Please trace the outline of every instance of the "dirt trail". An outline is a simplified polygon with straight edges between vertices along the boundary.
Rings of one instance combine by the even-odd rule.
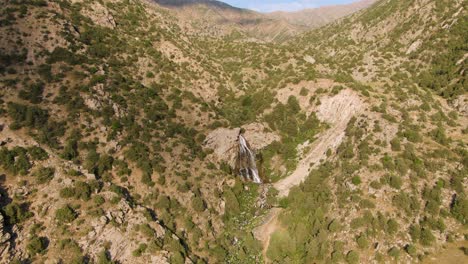
[[[270,240],[271,236],[277,228],[278,226],[278,218],[279,214],[282,210],[282,208],[272,208],[268,214],[264,217],[264,220],[262,224],[253,231],[254,235],[257,240],[261,241],[263,245],[263,249],[262,253],[265,260],[267,260],[266,254],[270,243]]]
[[[353,116],[356,116],[364,110],[365,106],[363,102],[355,92],[351,90],[343,90],[337,95],[330,97],[321,98],[321,103],[316,111],[317,116],[321,121],[329,124],[330,128],[320,134],[317,138],[311,145],[311,150],[300,160],[296,169],[287,177],[279,181],[272,186],[279,191],[279,197],[284,197],[288,195],[291,188],[298,185],[306,179],[311,169],[317,167],[321,161],[326,160],[326,153],[328,149],[335,150],[342,142],[344,138],[347,125]],[[254,230],[255,237],[263,243],[263,255],[266,262],[268,263],[266,252],[270,243],[271,236],[278,227],[278,217],[282,210],[281,208],[274,208],[267,215],[264,222]]]
[[[360,99],[356,93],[350,90],[345,90],[333,97],[328,97],[321,100],[321,104],[318,109],[317,116],[322,122],[328,123],[331,127],[319,135],[317,139],[311,144],[311,151],[300,160],[296,169],[291,175],[275,183],[274,186],[279,192],[279,197],[284,197],[288,195],[291,188],[303,182],[308,175],[311,169],[319,165],[321,160],[326,159],[326,153],[328,149],[335,150],[341,143],[345,135],[345,130],[350,119],[363,110],[363,105]]]

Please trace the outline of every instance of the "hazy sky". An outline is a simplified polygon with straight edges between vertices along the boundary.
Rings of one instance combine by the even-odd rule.
[[[308,8],[312,8],[326,5],[343,4],[354,2],[357,0],[253,0],[220,0],[234,6],[239,7],[251,9],[256,11],[265,12],[269,12],[281,10],[284,11],[294,11],[303,9]]]

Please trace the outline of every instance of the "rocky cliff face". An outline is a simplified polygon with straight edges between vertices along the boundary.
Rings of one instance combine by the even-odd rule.
[[[4,216],[0,212],[0,262],[5,263],[7,263],[10,258],[10,240],[11,236],[7,231],[6,229]],[[0,195],[0,200],[1,198],[1,193]]]

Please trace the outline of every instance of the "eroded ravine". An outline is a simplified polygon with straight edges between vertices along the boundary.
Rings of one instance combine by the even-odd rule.
[[[320,163],[326,159],[326,152],[330,149],[333,153],[344,140],[346,127],[353,116],[359,115],[366,107],[356,92],[349,90],[342,90],[339,94],[329,97],[321,98],[321,102],[316,111],[317,116],[321,121],[330,125],[330,128],[318,135],[316,139],[310,146],[310,151],[302,157],[294,171],[287,177],[273,184],[273,187],[279,191],[278,197],[284,197],[288,195],[291,188],[300,184],[307,178],[311,169],[317,167]],[[268,263],[266,254],[272,234],[278,229],[279,222],[278,217],[282,210],[281,208],[273,208],[264,218],[263,223],[254,230],[254,235],[263,245],[263,255],[266,263]]]

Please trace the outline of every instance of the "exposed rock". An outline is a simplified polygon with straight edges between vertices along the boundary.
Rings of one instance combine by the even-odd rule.
[[[123,263],[139,263],[135,261],[132,253],[143,240],[130,240],[129,238],[135,227],[146,222],[143,212],[144,208],[140,207],[132,208],[124,199],[114,208],[106,212],[105,215],[91,222],[91,231],[79,241],[85,252],[92,256],[97,256],[104,246],[105,242],[112,241],[111,246],[108,250],[113,260]],[[163,237],[165,232],[164,228],[157,222],[151,222],[150,225],[155,231],[157,237]],[[155,257],[155,261],[150,263],[167,263],[163,255]],[[93,241],[91,244],[89,241]]]
[[[7,233],[4,229],[4,218],[2,214],[0,212],[0,262],[3,263],[7,263],[9,258],[10,243],[9,241],[11,237],[9,233]]]
[[[459,113],[463,115],[468,116],[468,95],[465,94],[460,96],[452,102],[452,105],[457,109]]]
[[[307,54],[304,58],[305,61],[310,63],[311,64],[315,64],[316,60],[312,57],[308,55]]]
[[[105,27],[114,28],[118,25],[117,24],[113,16],[106,7],[101,4],[97,2],[93,2],[90,9],[89,10],[85,10],[84,13],[88,15],[92,20],[95,24]]]
[[[239,134],[240,128],[233,129],[223,128],[219,128],[210,133],[204,143],[204,147],[210,148],[214,150],[214,158],[218,161],[225,161],[234,168],[235,163],[237,140]],[[244,136],[249,142],[249,143],[254,150],[258,150],[263,148],[275,141],[281,138],[275,133],[265,131],[266,125],[258,123],[253,123],[243,127],[245,130]]]
[[[317,140],[310,145],[311,149],[300,161],[295,171],[289,176],[275,183],[274,186],[279,192],[279,196],[283,197],[288,195],[290,189],[294,186],[298,185],[309,175],[309,171],[311,164],[315,167],[326,157],[326,153],[328,149],[336,150],[343,140],[345,136],[345,130],[350,119],[362,112],[365,108],[364,104],[357,93],[351,90],[343,90],[337,95],[330,97],[321,98],[321,103],[317,110],[317,117],[323,122],[328,123],[331,127],[326,131],[320,134]]]
[[[92,110],[98,110],[102,107],[102,103],[98,100],[88,95],[83,95],[84,103],[86,106]]]
[[[411,44],[409,48],[407,49],[406,54],[408,55],[414,52],[421,46],[422,42],[422,40],[418,39],[420,40],[418,40]]]

